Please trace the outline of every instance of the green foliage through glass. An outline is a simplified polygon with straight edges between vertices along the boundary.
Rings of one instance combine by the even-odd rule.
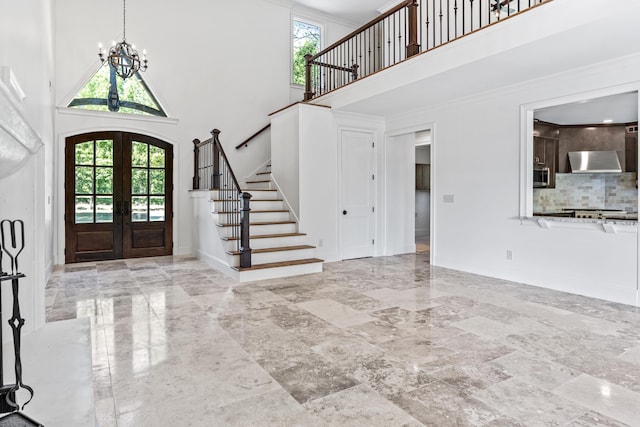
[[[293,38],[292,42],[293,52],[292,78],[294,83],[304,85],[305,83],[305,61],[304,56],[308,54],[312,55],[316,53],[320,50],[321,42],[321,27],[303,21],[293,20]]]

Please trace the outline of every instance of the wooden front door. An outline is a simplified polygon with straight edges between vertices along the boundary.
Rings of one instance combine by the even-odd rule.
[[[173,152],[170,144],[148,136],[123,132],[94,132],[66,138],[65,207],[65,224],[66,236],[65,263],[149,256],[168,255],[172,253],[172,172]]]

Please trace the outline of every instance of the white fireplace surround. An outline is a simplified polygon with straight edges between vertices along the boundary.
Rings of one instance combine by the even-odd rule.
[[[21,104],[25,96],[10,68],[5,66],[0,66],[0,179],[8,176],[17,171],[30,154],[35,154],[43,144],[42,140],[28,123],[21,111]]]

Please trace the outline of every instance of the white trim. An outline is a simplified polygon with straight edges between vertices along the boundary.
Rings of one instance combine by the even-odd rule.
[[[293,216],[296,221],[298,227],[298,231],[300,231],[299,229],[300,221],[298,216],[294,209],[292,207],[290,203],[277,181],[273,175],[271,175],[271,181],[274,185],[279,195],[281,195],[285,204],[287,208]]]
[[[533,217],[533,193],[531,172],[533,163],[533,122],[535,110],[597,98],[631,92],[636,92],[640,94],[640,82],[634,82],[621,85],[613,86],[566,96],[538,101],[520,105],[520,217]]]
[[[57,111],[61,114],[76,115],[89,117],[130,120],[148,122],[156,122],[170,124],[178,124],[179,119],[175,118],[138,114],[118,113],[107,111],[91,110],[68,107],[57,107]]]

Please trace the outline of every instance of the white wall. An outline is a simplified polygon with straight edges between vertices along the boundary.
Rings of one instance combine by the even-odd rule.
[[[70,114],[63,109],[57,113],[57,177],[56,194],[57,262],[62,264],[64,247],[63,200],[63,150],[65,137],[92,130],[124,130],[148,134],[174,144],[174,166],[174,254],[191,253],[191,204],[187,190],[191,187],[193,138],[206,139],[213,128],[221,129],[220,138],[238,178],[246,177],[269,158],[266,135],[243,150],[234,150],[236,145],[268,123],[268,114],[289,104],[290,9],[262,0],[251,0],[243,2],[158,2],[150,0],[127,2],[127,40],[148,51],[149,68],[143,76],[173,120],[157,120],[113,114]],[[56,100],[58,107],[64,107],[98,66],[97,44],[121,39],[122,8],[116,3],[79,0],[56,1],[56,69],[58,93]]]
[[[387,255],[415,252],[415,137],[413,133],[390,137],[387,141],[385,154],[386,162],[385,172],[386,176],[386,210],[387,234],[386,238],[387,246]]]
[[[289,208],[295,216],[299,218],[299,172],[300,164],[299,155],[300,133],[299,127],[300,113],[300,105],[298,104],[276,114],[271,117],[271,177],[274,182],[283,195]]]
[[[29,331],[44,324],[44,288],[52,267],[52,210],[50,201],[52,194],[52,155],[54,134],[52,108],[54,92],[53,86],[51,2],[43,0],[24,2],[0,0],[0,66],[9,66],[27,96],[22,105],[22,113],[29,124],[39,135],[45,146],[27,160],[23,167],[12,175],[0,180],[0,219],[21,219],[25,221],[25,251],[21,254],[19,269],[28,276],[20,282],[21,313],[26,320],[24,331]],[[3,313],[10,313],[10,285],[3,283]],[[1,324],[6,330],[6,321]],[[5,338],[11,337],[7,332]]]
[[[618,227],[616,234],[606,233],[598,224],[558,224],[550,229],[544,229],[531,222],[519,220],[521,188],[520,106],[531,102],[561,97],[635,81],[639,83],[633,70],[640,66],[640,55],[570,71],[430,108],[410,114],[390,118],[387,130],[391,132],[414,128],[421,123],[436,123],[432,160],[437,167],[433,184],[433,199],[437,239],[432,247],[434,264],[442,266],[635,305],[637,284],[638,240],[636,227]],[[454,203],[443,203],[444,195],[454,196]],[[397,166],[408,163],[403,159],[390,159]],[[514,260],[506,260],[507,249],[512,251]],[[492,121],[492,117],[500,117],[499,125]],[[396,227],[394,232],[401,233],[402,227]]]

